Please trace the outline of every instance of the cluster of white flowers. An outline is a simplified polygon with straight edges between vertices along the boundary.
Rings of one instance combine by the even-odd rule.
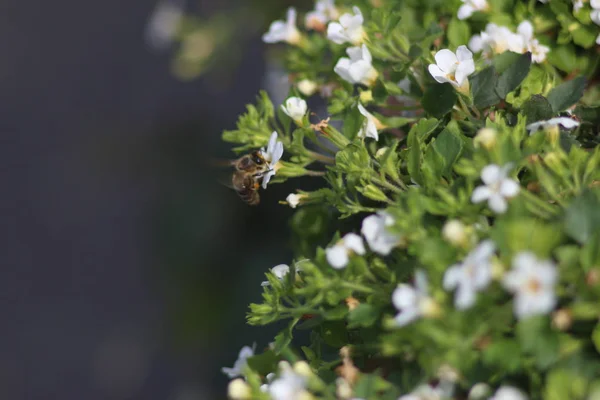
[[[334,67],[334,71],[344,80],[352,84],[362,84],[368,86],[373,85],[378,76],[378,71],[372,66],[372,57],[366,45],[364,44],[359,47],[350,47],[345,50],[349,57],[350,58],[344,57],[340,58]]]
[[[473,192],[471,198],[471,202],[478,203],[487,200],[489,208],[493,211],[500,214],[506,212],[508,206],[507,199],[514,197],[519,193],[520,189],[518,182],[508,177],[508,172],[512,167],[511,163],[503,167],[493,164],[484,167],[480,175],[484,185],[476,188]]]
[[[440,83],[450,83],[457,88],[463,88],[468,91],[468,76],[472,74],[475,70],[475,66],[472,52],[468,50],[466,46],[462,45],[457,48],[456,54],[448,49],[443,49],[437,52],[434,57],[437,64],[429,64],[428,69],[433,78]]]
[[[269,168],[263,177],[262,186],[265,190],[267,185],[271,178],[275,175],[277,170],[279,167],[278,163],[281,158],[283,154],[283,143],[277,140],[279,135],[274,131],[271,136],[266,150],[261,148],[261,153],[264,158],[269,164],[268,166]]]
[[[534,38],[534,28],[530,21],[525,20],[519,24],[516,34],[506,27],[497,25],[492,23],[487,24],[485,31],[473,36],[469,42],[469,48],[474,52],[482,52],[484,57],[489,58],[496,54],[500,54],[506,51],[511,51],[517,53],[524,53],[528,51],[532,53],[532,61],[536,63],[540,63],[544,61],[550,49],[546,46],[540,44],[538,40]]]
[[[392,249],[400,244],[401,238],[399,235],[389,232],[388,228],[392,226],[395,222],[392,216],[383,211],[376,214],[370,215],[363,220],[361,232],[373,252],[383,255],[388,255]],[[346,267],[352,254],[364,255],[366,252],[362,237],[354,233],[348,233],[339,241],[333,246],[326,249],[326,256],[327,260],[332,267],[339,269]]]
[[[272,373],[267,376],[267,383],[261,386],[261,390],[269,394],[272,400],[298,400],[311,398],[306,388],[310,376],[312,371],[306,362],[302,361],[296,362],[292,368],[289,363],[282,360],[279,364],[279,373],[276,379]]]

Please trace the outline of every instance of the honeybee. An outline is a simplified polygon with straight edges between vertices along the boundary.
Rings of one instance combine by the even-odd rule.
[[[265,158],[262,151],[256,151],[243,156],[231,163],[235,168],[232,178],[232,184],[233,188],[238,194],[243,201],[250,205],[258,205],[260,201],[260,196],[258,192],[262,180],[265,174],[270,170],[269,163]]]

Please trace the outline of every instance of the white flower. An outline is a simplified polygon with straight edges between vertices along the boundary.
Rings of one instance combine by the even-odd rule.
[[[540,121],[526,125],[526,129],[531,133],[535,132],[541,128],[544,129],[555,127],[559,125],[566,129],[573,129],[581,124],[577,121],[567,117],[558,117],[548,120],[544,121]]]
[[[525,47],[524,38],[521,36],[512,32],[506,27],[500,27],[495,24],[491,23],[486,25],[486,29],[478,35],[474,35],[470,40],[468,45],[471,50],[475,52],[483,52],[484,57],[490,58],[495,54],[500,54],[506,51],[512,51],[518,53],[524,52]]]
[[[269,169],[263,176],[262,185],[263,189],[266,189],[267,185],[271,178],[271,177],[275,175],[278,167],[277,164],[281,158],[283,154],[283,143],[277,140],[278,137],[277,132],[274,131],[271,136],[266,150],[261,149],[261,154],[269,164]]]
[[[378,74],[377,70],[372,65],[372,57],[367,47],[364,44],[360,47],[351,47],[346,50],[347,53],[350,58],[343,57],[339,59],[333,70],[343,79],[353,84],[362,84],[368,86],[372,85],[377,78]]]
[[[338,18],[339,14],[337,9],[334,4],[334,0],[317,0],[315,4],[314,10],[307,13],[305,19],[305,25],[307,29],[315,29],[313,30],[323,31],[330,20],[334,20]]]
[[[299,400],[307,395],[306,388],[307,378],[295,372],[294,371],[287,362],[283,361],[279,363],[280,372],[278,378],[268,385],[268,389],[267,390],[273,400]]]
[[[554,286],[557,279],[557,271],[555,266],[550,260],[539,260],[532,252],[521,252],[516,255],[513,260],[513,269],[505,275],[502,282],[505,288],[515,294],[514,309],[516,316],[520,318],[538,314],[546,314],[553,310],[556,303],[556,297],[554,291]]]
[[[307,111],[307,104],[305,100],[298,97],[289,97],[281,107],[284,113],[294,120],[297,124],[301,125],[303,121],[304,116]]]
[[[486,288],[492,280],[492,265],[491,258],[495,250],[494,243],[490,240],[486,240],[481,243],[467,255],[463,262],[452,266],[445,272],[443,284],[445,290],[452,290],[456,288],[455,299],[455,305],[457,309],[462,310],[466,309],[472,306],[475,301],[476,293]]]
[[[465,225],[459,220],[454,219],[446,222],[442,230],[442,237],[447,241],[455,246],[464,246],[467,242],[467,234]]]
[[[230,381],[228,388],[228,398],[235,400],[242,400],[251,399],[252,396],[251,392],[251,388],[243,379],[239,378],[234,380]]]
[[[300,204],[302,203],[302,199],[303,199],[308,196],[305,194],[297,194],[291,193],[286,197],[286,201],[291,208],[295,208]]]
[[[459,7],[457,15],[458,19],[463,20],[469,18],[474,12],[479,11],[484,12],[488,10],[489,6],[486,0],[461,0],[464,4]]]
[[[281,281],[288,274],[290,269],[288,265],[284,264],[280,264],[270,269],[270,272],[277,278]],[[270,284],[268,280],[263,282],[262,281],[261,286],[269,286]]]
[[[379,212],[365,218],[362,223],[361,233],[365,238],[371,250],[382,255],[387,255],[401,242],[401,237],[388,231],[388,228],[394,225],[395,221],[391,215],[385,212]]]
[[[263,392],[268,392],[269,386],[275,378],[277,376],[273,373],[268,373],[265,378],[266,378],[266,383],[265,383],[260,386],[260,390]]]
[[[365,249],[362,238],[358,235],[353,233],[348,233],[337,243],[333,246],[325,250],[327,260],[331,266],[337,269],[343,268],[348,264],[350,255],[352,254],[365,255]]]
[[[296,11],[293,7],[289,7],[287,13],[287,21],[277,20],[271,23],[268,33],[263,34],[262,39],[265,43],[269,43],[286,42],[293,45],[298,44],[301,39],[301,35],[296,26]]]
[[[429,297],[428,292],[428,285],[425,273],[418,269],[415,273],[415,287],[405,284],[401,284],[396,288],[392,294],[392,302],[399,312],[395,318],[397,326],[404,326],[412,322],[421,316],[426,316],[435,314],[437,310],[434,300]]]
[[[300,92],[304,95],[307,96],[311,96],[317,91],[319,87],[317,83],[314,81],[307,79],[303,79],[297,83],[297,87]]]
[[[457,48],[456,54],[447,49],[443,49],[437,52],[434,57],[437,64],[430,64],[428,68],[429,72],[437,82],[442,83],[448,82],[457,87],[462,87],[468,80],[468,76],[472,74],[475,70],[472,52],[468,50],[464,45]]]
[[[475,188],[472,194],[471,201],[477,203],[487,200],[490,209],[497,213],[505,213],[508,207],[506,199],[511,198],[517,195],[520,189],[519,184],[514,180],[507,177],[509,171],[512,166],[509,164],[502,167],[492,164],[483,168],[481,175],[481,179],[485,185]]]
[[[584,5],[583,0],[573,0],[573,11],[576,12],[580,10]],[[592,2],[593,4],[593,1]]]
[[[364,39],[365,33],[362,25],[364,21],[361,11],[358,7],[353,6],[354,15],[348,13],[344,14],[339,18],[339,22],[330,22],[327,29],[327,38],[337,44],[342,44],[348,42],[356,46],[362,43]]]
[[[253,347],[245,346],[241,349],[239,353],[238,358],[235,362],[233,368],[224,367],[220,370],[230,378],[234,378],[238,376],[242,375],[243,371],[247,364],[247,358],[254,356],[254,352],[255,344]]]
[[[422,384],[417,387],[409,394],[400,397],[396,400],[444,400],[450,398],[452,395],[453,390],[453,386],[444,387],[441,385],[434,387],[428,384]]]
[[[367,111],[362,104],[358,103],[358,107],[359,111],[365,118],[365,119],[357,135],[357,136],[362,138],[367,137],[374,138],[377,142],[378,138],[377,122],[379,122],[376,117]]]
[[[501,386],[496,392],[494,396],[488,400],[527,400],[527,396],[526,396],[519,390],[513,387],[509,386]]]
[[[595,24],[600,25],[600,0],[591,0],[590,3],[592,10],[590,15],[591,19]]]
[[[535,63],[539,63],[543,62],[546,58],[547,54],[550,50],[550,48],[546,46],[540,44],[538,40],[533,37],[533,26],[530,21],[525,20],[519,24],[517,29],[517,33],[522,39],[523,45],[523,49],[520,53],[524,53],[528,51],[532,53],[532,61]]]

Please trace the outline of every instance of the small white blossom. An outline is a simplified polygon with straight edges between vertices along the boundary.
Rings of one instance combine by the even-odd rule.
[[[362,25],[364,21],[361,11],[358,7],[354,6],[353,9],[354,14],[347,13],[342,15],[339,19],[339,22],[330,22],[327,29],[327,38],[337,44],[343,44],[348,42],[356,46],[360,45],[363,41],[365,36],[365,33]]]
[[[269,170],[265,173],[263,177],[262,184],[263,189],[266,189],[267,185],[271,178],[271,177],[275,175],[278,168],[277,164],[281,158],[283,154],[283,146],[282,142],[278,141],[278,137],[277,132],[274,131],[271,136],[266,150],[261,148],[261,154],[269,164]]]
[[[287,13],[287,21],[277,20],[271,23],[268,33],[263,34],[262,39],[265,43],[269,43],[286,42],[290,44],[295,45],[299,43],[301,39],[301,35],[296,26],[296,11],[293,7],[289,7]]]
[[[352,254],[365,255],[365,249],[363,241],[359,235],[352,233],[348,233],[337,243],[333,246],[326,249],[325,251],[327,260],[332,267],[338,269],[344,268],[348,264],[350,255]]]
[[[422,316],[427,316],[435,314],[436,310],[436,306],[434,301],[428,294],[428,288],[427,277],[423,271],[417,270],[415,273],[415,287],[405,284],[401,284],[396,288],[392,294],[392,303],[399,312],[395,317],[395,321],[398,326],[404,326],[412,322]]]
[[[496,392],[494,396],[488,400],[527,400],[527,396],[526,396],[519,390],[513,387],[509,386],[501,386]]]
[[[334,0],[317,0],[315,4],[314,10],[307,13],[305,19],[305,25],[307,29],[311,29],[319,31],[323,31],[329,21],[338,19],[339,13],[337,9],[334,4]]]
[[[533,37],[534,31],[533,26],[530,21],[525,20],[519,24],[517,30],[517,34],[522,38],[523,44],[523,50],[519,53],[524,53],[528,51],[532,53],[532,61],[535,63],[539,63],[543,62],[546,58],[547,54],[550,50],[550,48],[546,46],[540,44],[538,40]]]
[[[522,53],[525,46],[523,37],[510,31],[508,28],[491,23],[488,23],[484,31],[477,35],[474,35],[470,40],[468,46],[474,52],[483,52],[484,57],[489,58],[496,54],[500,54],[506,51],[510,51],[518,53]]]
[[[334,71],[343,79],[353,84],[362,84],[368,86],[372,85],[377,78],[378,74],[377,70],[372,66],[372,57],[367,47],[364,44],[360,47],[351,47],[346,50],[349,58],[344,57],[340,58],[334,68]]]
[[[289,266],[285,264],[280,264],[270,269],[270,272],[277,278],[281,281],[288,274],[290,270]],[[268,280],[263,282],[262,281],[261,286],[269,286],[270,284]]]
[[[254,356],[254,352],[255,344],[253,347],[245,346],[241,349],[239,353],[238,358],[235,362],[233,368],[224,367],[220,370],[230,378],[234,378],[242,375],[244,369],[247,365],[247,358]]]
[[[362,104],[358,103],[358,107],[359,111],[365,118],[365,119],[357,135],[357,136],[362,138],[369,137],[374,139],[378,142],[378,136],[377,123],[379,122],[376,117],[367,111]]]
[[[591,0],[590,3],[592,10],[590,16],[592,20],[595,24],[600,25],[600,0]]]
[[[387,255],[400,243],[401,239],[399,235],[389,232],[388,228],[394,225],[395,221],[391,215],[385,212],[379,212],[365,218],[362,223],[361,233],[365,238],[371,250],[382,255]]]
[[[517,181],[507,177],[511,166],[510,164],[501,167],[494,164],[484,167],[480,176],[485,186],[479,186],[473,191],[471,199],[472,203],[478,203],[487,200],[489,208],[496,213],[505,213],[508,207],[506,199],[514,197],[518,194],[520,187]]]
[[[244,400],[251,399],[252,395],[251,388],[242,378],[238,378],[231,381],[228,385],[228,398],[234,400]]]
[[[486,0],[461,0],[464,4],[459,7],[457,15],[458,19],[463,20],[469,18],[474,12],[479,11],[484,12],[488,10],[489,6]]]
[[[467,242],[467,234],[465,225],[459,220],[454,219],[446,222],[442,230],[442,237],[447,241],[455,246],[464,246]]]
[[[533,315],[550,313],[556,304],[556,297],[553,289],[557,279],[557,272],[556,267],[550,260],[539,260],[532,252],[521,252],[516,255],[513,260],[513,269],[505,275],[502,282],[505,288],[515,294],[514,307],[515,314],[519,318],[524,318]]]
[[[308,96],[312,96],[318,90],[319,86],[316,82],[308,79],[303,79],[297,83],[297,87],[298,89],[303,95]]]
[[[486,288],[492,280],[492,265],[491,258],[494,253],[495,249],[494,243],[490,240],[486,240],[481,243],[467,255],[463,262],[452,266],[445,272],[443,284],[445,290],[451,290],[456,289],[455,298],[455,305],[457,309],[462,310],[469,308],[475,303],[476,293]]]
[[[472,52],[468,50],[466,46],[458,46],[456,54],[447,49],[443,49],[437,52],[434,57],[437,64],[430,64],[428,69],[433,78],[440,83],[448,82],[457,87],[462,87],[468,80],[468,76],[472,74],[475,70]]]
[[[298,124],[301,125],[304,117],[308,109],[307,104],[305,100],[298,97],[289,97],[281,107],[282,111]]]
[[[306,396],[308,392],[306,390],[307,379],[293,370],[287,362],[283,361],[279,363],[280,372],[278,377],[269,384],[267,390],[272,399],[273,400],[299,400]]]
[[[583,8],[584,4],[583,0],[573,0],[573,11],[576,12]],[[592,0],[591,4],[592,3],[595,2]]]
[[[307,197],[307,195],[305,194],[299,194],[291,193],[286,197],[286,201],[291,208],[295,208],[300,204],[301,204],[303,198]]]
[[[490,397],[491,390],[490,386],[486,383],[479,382],[474,385],[470,390],[467,399],[470,400],[489,400],[489,395]]]
[[[553,118],[549,120],[544,121],[540,121],[526,125],[526,129],[532,133],[533,133],[540,129],[545,129],[555,127],[559,125],[566,129],[573,129],[581,124],[577,121],[567,117],[556,117],[558,118]]]

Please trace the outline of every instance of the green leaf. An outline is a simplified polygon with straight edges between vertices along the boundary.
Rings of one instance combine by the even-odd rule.
[[[444,167],[443,174],[447,176],[451,173],[453,165],[459,157],[462,151],[463,143],[459,137],[449,129],[446,127],[433,143],[433,145],[437,152],[441,155],[444,160]],[[453,120],[451,123],[457,124]]]
[[[577,66],[577,55],[575,49],[575,47],[571,44],[568,45],[558,46],[554,48],[549,52],[547,57],[549,62],[564,72],[569,73],[573,71]]]
[[[507,95],[518,87],[528,74],[531,66],[531,53],[528,52],[523,54],[500,75],[496,87],[496,92],[500,98],[504,99]]]
[[[367,303],[362,303],[348,314],[348,328],[364,327],[368,327],[373,325],[377,320],[379,316],[379,309]]]
[[[523,104],[522,111],[527,120],[528,124],[538,121],[550,119],[554,114],[551,106],[547,99],[541,95],[533,95]]]
[[[427,140],[431,133],[436,129],[440,122],[440,121],[434,118],[424,118],[419,120],[416,124],[411,127],[409,134],[414,133],[419,141],[419,142],[423,142]]]
[[[509,51],[505,52],[495,56],[493,60],[493,66],[498,73],[501,74],[518,60],[523,54],[516,53]]]
[[[351,140],[355,138],[363,123],[365,118],[359,111],[357,107],[353,107],[346,111],[342,127],[342,132],[344,136]]]
[[[441,84],[435,84],[428,87],[425,92],[422,101],[423,109],[429,114],[435,117],[441,117],[451,111],[457,100],[457,95],[453,86],[449,83],[445,83]]]
[[[518,371],[521,367],[521,363],[522,363],[520,346],[515,340],[495,340],[487,347],[486,347],[483,353],[483,360],[485,364],[492,368],[497,368],[511,372]]]
[[[600,354],[600,323],[598,323],[595,328],[593,332],[591,337],[597,352]]]
[[[407,143],[408,144],[407,167],[409,173],[412,179],[419,184],[423,183],[422,182],[421,177],[421,171],[422,153],[420,141],[417,133],[416,124],[409,133]]]
[[[269,350],[261,354],[257,355],[247,358],[247,363],[250,368],[251,369],[261,375],[265,376],[269,373],[276,369],[277,363],[279,359],[278,355],[272,350]]]
[[[581,244],[585,244],[596,232],[600,231],[600,202],[597,196],[592,192],[588,190],[578,197],[573,200],[566,210],[564,220],[564,227],[566,234]]]
[[[347,332],[345,322],[341,321],[325,321],[321,326],[321,335],[326,344],[335,348],[339,348],[347,344],[348,342]]]
[[[471,88],[473,96],[474,104],[479,108],[485,108],[497,104],[502,99],[496,94],[495,89],[498,79],[495,68],[492,66],[481,71],[470,79]]]
[[[588,122],[596,125],[600,124],[600,107],[587,107],[579,105],[574,109],[574,114],[582,121]]]
[[[468,42],[471,36],[471,33],[469,25],[466,21],[459,20],[458,18],[452,18],[448,25],[447,32],[448,40],[452,46],[457,47],[464,44]]]
[[[273,350],[275,354],[279,354],[288,346],[291,341],[293,336],[292,334],[294,326],[298,323],[299,319],[297,318],[292,320],[288,327],[275,336],[275,338]]]
[[[562,83],[551,90],[548,95],[548,100],[555,114],[566,109],[577,102],[583,96],[583,92],[586,84],[586,77],[581,76],[572,80]]]

